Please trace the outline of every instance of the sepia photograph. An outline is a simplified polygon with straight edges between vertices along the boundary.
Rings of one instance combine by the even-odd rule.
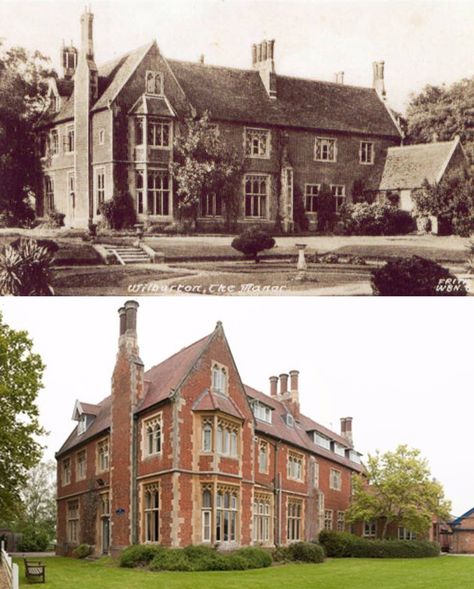
[[[472,3],[460,1],[341,1],[220,0],[143,2],[101,1],[85,6],[80,1],[6,0],[0,1],[0,245],[0,293],[26,295],[465,295],[472,291],[474,211],[474,183],[472,178],[474,113]]]

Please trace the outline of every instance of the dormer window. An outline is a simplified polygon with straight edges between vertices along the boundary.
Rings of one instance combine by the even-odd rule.
[[[345,456],[345,447],[340,444],[339,444],[336,442],[334,442],[333,450],[335,454],[336,454],[343,457]]]
[[[78,435],[82,435],[86,430],[87,428],[87,415],[83,414],[82,414],[79,420],[78,425],[78,429],[77,431]]]
[[[330,440],[324,436],[323,436],[317,432],[313,432],[313,440],[315,444],[329,450],[331,445]]]
[[[146,94],[162,96],[163,94],[163,76],[161,72],[153,71],[147,71],[146,73],[145,90]]]
[[[268,406],[258,402],[254,402],[252,407],[255,418],[268,423],[272,423],[272,409]]]
[[[213,365],[212,372],[212,390],[213,392],[225,395],[227,394],[227,369],[223,366],[216,363]]]
[[[294,426],[294,420],[293,416],[289,413],[287,413],[286,416],[286,422],[287,426],[292,427]]]
[[[360,455],[357,451],[353,450],[349,450],[348,453],[348,457],[351,461],[356,463],[359,464],[361,463],[361,459]]]

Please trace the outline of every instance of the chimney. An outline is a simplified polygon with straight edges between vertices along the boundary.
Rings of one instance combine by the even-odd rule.
[[[344,71],[339,71],[335,73],[335,83],[343,85],[344,83]]]
[[[84,52],[85,57],[90,60],[94,61],[93,36],[93,23],[94,15],[90,11],[90,9],[86,7],[84,12],[81,17],[81,52]]]
[[[281,397],[283,397],[287,396],[288,392],[288,374],[284,373],[282,375],[281,373],[279,377],[280,381],[280,391],[279,393]]]
[[[262,82],[269,97],[276,100],[277,95],[276,78],[274,60],[274,47],[275,41],[271,40],[267,41],[265,40],[257,45],[252,45],[252,67],[259,72]]]
[[[270,383],[270,394],[272,397],[276,397],[278,393],[277,389],[278,383],[278,377],[276,376],[271,376],[269,377]]]
[[[379,96],[382,100],[386,100],[386,92],[384,82],[384,64],[383,60],[378,62],[373,62],[373,87],[376,91]]]
[[[60,62],[64,79],[72,79],[76,70],[78,54],[77,49],[72,45],[72,41],[69,46],[65,46],[64,40],[61,47],[60,58]]]
[[[341,425],[341,436],[347,439],[348,442],[352,445],[353,441],[352,432],[352,417],[346,417],[340,419]]]
[[[205,62],[205,58],[204,54],[201,54],[199,59],[199,63],[202,64],[206,63]]]
[[[126,311],[125,307],[121,307],[118,311],[119,315],[119,337],[121,337],[125,334],[126,328]]]
[[[290,392],[291,398],[290,404],[293,415],[296,420],[298,420],[300,416],[299,393],[299,386],[298,382],[299,372],[298,370],[292,370],[289,372],[290,378]]]

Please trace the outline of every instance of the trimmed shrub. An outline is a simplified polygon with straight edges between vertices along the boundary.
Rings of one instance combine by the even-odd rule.
[[[246,547],[238,550],[230,556],[243,560],[246,564],[245,568],[264,568],[270,566],[272,563],[272,557],[270,553],[258,547]]]
[[[342,557],[351,556],[351,546],[358,537],[347,532],[338,532],[330,530],[322,530],[319,535],[319,542],[323,545],[328,557]]]
[[[108,228],[118,230],[131,227],[135,224],[137,219],[133,199],[129,193],[122,193],[103,203],[100,208],[100,211],[106,222]]]
[[[294,561],[318,563],[324,562],[325,556],[324,548],[319,543],[303,542],[297,542],[289,545],[288,548],[289,553]]]
[[[120,554],[119,565],[123,567],[131,568],[148,565],[154,558],[158,554],[164,551],[166,549],[159,545],[131,545]]]
[[[290,549],[286,546],[278,546],[273,550],[272,555],[273,561],[282,563],[291,562],[293,559],[292,555],[289,550]]]
[[[164,570],[171,571],[189,571],[193,570],[192,562],[183,549],[176,548],[178,549],[165,549],[156,554],[150,564],[150,570],[155,571],[160,571]]]
[[[386,296],[465,296],[467,292],[464,284],[459,282],[448,270],[435,262],[418,256],[413,256],[409,258],[397,258],[388,262],[383,267],[372,271],[372,285],[373,295]]]
[[[341,213],[341,222],[344,233],[348,235],[393,235],[410,233],[416,229],[416,222],[410,213],[389,204],[383,203],[372,203],[362,202],[360,203],[345,205]]]
[[[85,558],[91,554],[92,550],[91,546],[88,544],[81,544],[75,548],[72,552],[72,555],[76,558],[80,559],[84,559]]]
[[[247,258],[252,258],[258,263],[258,255],[261,251],[273,248],[275,244],[275,240],[265,231],[257,227],[250,227],[242,232],[239,236],[233,239],[231,246],[235,249],[243,253]]]

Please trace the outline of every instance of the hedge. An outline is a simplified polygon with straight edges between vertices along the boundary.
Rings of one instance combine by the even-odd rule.
[[[121,554],[119,562],[120,566],[131,568],[148,565],[158,553],[164,550],[163,546],[155,545],[132,545],[125,549]]]
[[[435,542],[412,540],[394,540],[390,539],[386,540],[362,538],[346,532],[339,532],[324,530],[319,535],[319,542],[324,546],[326,553],[329,557],[381,558],[418,558],[439,556],[440,552],[440,548],[439,544]]]
[[[325,557],[325,550],[319,543],[313,542],[297,542],[286,546],[280,546],[275,549],[273,553],[273,560],[280,562],[305,562],[320,563],[324,561]]]

